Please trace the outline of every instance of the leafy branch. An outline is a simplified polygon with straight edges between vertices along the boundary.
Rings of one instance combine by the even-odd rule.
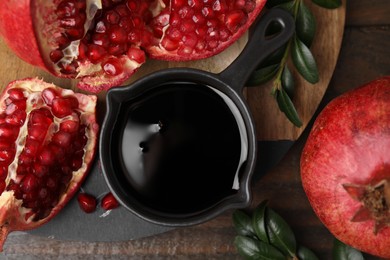
[[[273,210],[267,206],[267,201],[264,201],[258,205],[251,216],[248,215],[242,211],[238,210],[233,213],[233,223],[238,234],[235,238],[234,243],[240,255],[249,260],[262,259],[285,260],[285,259],[300,260],[318,260],[317,256],[309,249],[303,246],[298,245],[294,234],[292,230],[282,217]]]
[[[303,0],[268,0],[267,5],[268,8],[281,8],[291,13],[295,20],[295,33],[284,46],[269,56],[252,74],[247,84],[249,86],[257,86],[273,79],[273,87],[271,93],[274,97],[280,109],[293,124],[298,127],[302,126],[302,122],[292,101],[295,87],[295,82],[288,64],[289,57],[291,57],[292,63],[301,76],[311,84],[317,83],[319,79],[319,75],[317,65],[314,57],[310,49],[310,47],[314,38],[316,29],[316,23],[314,15],[304,2]],[[312,0],[313,3],[325,8],[332,9],[341,6],[341,0]],[[278,26],[269,29],[269,35],[275,34],[279,30]]]
[[[318,260],[319,258],[309,249],[297,243],[295,236],[291,228],[283,218],[273,210],[267,206],[267,201],[263,201],[256,207],[251,215],[237,209],[233,214],[233,223],[237,234],[234,240],[235,246],[238,252],[244,259],[253,260],[263,259],[282,260],[290,259],[291,260]],[[363,255],[361,252],[341,242],[335,238],[332,251],[332,256],[334,260],[364,260]]]

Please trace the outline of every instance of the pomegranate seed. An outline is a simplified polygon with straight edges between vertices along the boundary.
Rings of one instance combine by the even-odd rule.
[[[176,8],[178,7],[182,7],[186,5],[187,1],[185,0],[173,0],[172,2],[172,6]]]
[[[49,193],[47,188],[44,187],[40,189],[38,193],[39,198],[41,199],[45,199],[48,195]]]
[[[6,117],[5,120],[6,123],[9,124],[16,126],[22,126],[24,123],[26,118],[26,114],[25,110],[16,110],[13,114]]]
[[[19,156],[19,168],[21,164],[22,165],[29,165],[33,162],[33,158],[32,158],[29,156],[23,151]]]
[[[61,35],[55,38],[55,42],[57,43],[59,48],[62,49],[66,47],[70,44],[70,40],[68,39],[66,35]]]
[[[98,45],[94,44],[90,44],[88,47],[89,51],[88,53],[88,57],[92,63],[96,63],[100,61],[106,54],[106,50],[102,47]]]
[[[132,18],[128,16],[123,16],[125,17],[121,17],[119,24],[119,26],[128,32],[134,27],[134,23]]]
[[[102,199],[101,203],[101,207],[106,210],[111,210],[116,208],[119,207],[119,203],[113,195],[112,193],[107,193]]]
[[[188,56],[193,52],[193,48],[188,46],[182,45],[181,45],[178,50],[178,54],[182,56]]]
[[[187,6],[183,6],[183,7],[179,9],[178,13],[181,18],[184,19],[191,19],[194,13],[194,11],[191,7]]]
[[[0,127],[0,138],[4,138],[10,140],[11,142],[15,141],[19,133],[18,128],[12,126],[7,124],[1,124]]]
[[[182,37],[182,33],[178,28],[174,27],[169,27],[167,31],[166,32],[166,36],[170,38],[172,40],[177,42],[178,45],[179,41]]]
[[[52,111],[55,116],[59,118],[63,118],[72,114],[74,109],[78,107],[78,100],[74,97],[63,97],[59,98],[60,97],[53,99],[52,104]]]
[[[39,178],[41,178],[48,174],[49,170],[49,167],[46,166],[38,163],[36,161],[33,165],[32,169],[32,173]]]
[[[80,207],[83,211],[87,213],[91,213],[95,211],[97,204],[96,198],[93,196],[89,194],[85,193],[79,193],[77,199]]]
[[[26,104],[25,100],[15,100],[6,107],[5,112],[8,115],[13,114],[15,111],[20,110],[25,110],[26,108]]]
[[[168,51],[172,51],[176,50],[179,46],[180,45],[178,41],[174,41],[172,40],[167,37],[166,37],[162,40],[161,44],[164,49]]]
[[[116,44],[125,43],[127,40],[127,32],[122,28],[118,26],[114,26],[112,27],[111,27],[108,34],[109,38],[109,40],[113,43],[118,43]]]
[[[140,64],[144,63],[146,61],[146,57],[144,51],[141,50],[141,49],[133,47],[132,47],[128,49],[127,54],[130,59],[135,61]]]
[[[44,147],[38,156],[39,161],[44,165],[49,166],[54,164],[55,162],[55,156],[49,147],[45,146],[47,147]]]
[[[113,76],[118,75],[123,72],[122,68],[122,64],[121,64],[120,60],[119,60],[115,58],[111,58],[107,60],[107,61],[102,64],[102,67],[105,73]]]
[[[215,11],[221,13],[227,13],[225,12],[229,9],[228,8],[225,1],[223,0],[216,0],[213,5],[212,8]]]
[[[38,183],[39,181],[37,177],[32,174],[27,174],[22,180],[22,182],[20,187],[22,192],[27,193],[29,193],[33,191],[38,187],[39,183]]]
[[[76,14],[76,7],[74,1],[62,1],[58,6],[56,12],[56,13],[59,18],[63,18],[73,16]]]
[[[107,48],[109,46],[110,42],[108,36],[105,34],[94,34],[92,37],[92,42],[96,45],[100,46],[104,48]],[[89,48],[91,48],[90,46]],[[104,51],[103,49],[102,51]]]
[[[27,156],[33,157],[36,156],[41,146],[41,142],[38,141],[30,138],[27,138],[25,146],[24,151],[25,152]]]
[[[100,33],[105,33],[107,29],[106,26],[103,21],[99,21],[96,25],[95,28],[95,32]]]
[[[8,166],[6,166],[2,165],[1,167],[0,165],[0,180],[2,181],[6,179],[8,172]]]
[[[76,61],[74,61],[70,63],[66,62],[60,62],[58,65],[62,74],[71,75],[76,73],[78,65]]]
[[[137,15],[133,15],[133,17],[132,18],[134,27],[142,27],[144,23],[143,24],[143,20],[142,17],[141,17]]]
[[[34,140],[41,142],[45,139],[47,131],[47,129],[42,127],[36,126],[28,129],[28,134],[31,139]]]
[[[52,88],[47,88],[44,90],[43,91],[41,95],[44,101],[47,105],[51,106],[52,104],[53,99],[58,96],[58,95],[57,91]]]
[[[56,177],[54,176],[49,176],[46,181],[46,188],[47,186],[50,190],[55,191],[57,189],[58,185],[58,181]]]
[[[53,135],[52,140],[53,143],[59,145],[59,146],[68,147],[70,146],[72,141],[72,137],[70,133],[62,131],[58,131],[60,132],[57,132]]]
[[[63,121],[60,125],[60,130],[63,131],[70,133],[74,133],[78,130],[79,126],[79,122],[77,121],[69,120],[65,120],[67,121]]]
[[[193,21],[191,20],[186,20],[184,21],[183,21],[180,27],[180,29],[183,33],[187,33],[192,32],[195,30],[195,25]]]
[[[74,171],[76,171],[81,168],[83,162],[81,157],[75,156],[76,157],[72,159],[71,165],[71,169]]]
[[[219,32],[219,36],[221,41],[223,42],[228,41],[231,37],[232,35],[230,31],[226,28],[222,28]]]
[[[141,36],[139,35],[142,33],[138,30],[135,29],[129,33],[128,36],[128,40],[131,44],[132,43],[138,44],[140,42]]]
[[[134,12],[137,11],[138,7],[138,2],[137,2],[133,0],[128,0],[126,3],[126,5],[130,11]]]
[[[48,127],[53,121],[53,117],[50,111],[46,108],[39,108],[41,109],[34,110],[30,112],[29,121],[29,125],[32,126],[37,126]],[[51,102],[50,105],[52,104]]]
[[[2,194],[6,187],[6,184],[4,180],[1,180],[0,183],[0,196]]]
[[[65,162],[66,158],[65,150],[61,147],[52,143],[50,143],[49,146],[52,153],[54,154],[56,162],[61,164]]]
[[[123,44],[119,44],[111,45],[108,49],[109,54],[116,56],[118,56],[125,53],[127,49],[127,44],[125,43]],[[127,39],[127,36],[126,37]]]
[[[192,18],[192,20],[195,24],[200,25],[201,25],[205,24],[206,20],[204,16],[203,15],[199,13],[195,13]]]
[[[79,54],[78,56],[80,60],[85,60],[87,58],[88,48],[86,44],[82,41],[81,40],[79,47]]]
[[[203,11],[201,11],[204,17],[209,18],[214,16],[214,12],[212,8],[208,6],[206,6],[201,10]]]
[[[234,32],[238,30],[240,26],[246,22],[247,18],[246,14],[243,11],[239,10],[232,10],[226,15],[225,20],[226,27],[232,32]]]
[[[115,12],[119,14],[120,17],[124,17],[130,15],[130,13],[128,7],[125,5],[120,5],[115,7]]]
[[[76,1],[75,5],[76,3],[76,8],[77,8],[82,11],[83,10],[87,9],[86,8],[86,1],[84,0],[76,0],[75,3]]]
[[[120,19],[120,15],[116,12],[113,10],[111,10],[107,12],[105,17],[107,22],[114,25],[114,24],[118,24]]]
[[[256,6],[256,2],[253,0],[246,0],[245,9],[246,12],[248,13],[252,12],[255,8]]]
[[[199,10],[204,6],[204,4],[203,0],[188,0],[188,6],[189,6],[194,9]]]
[[[66,33],[69,39],[73,41],[81,39],[84,35],[84,28],[72,28],[74,29],[70,29],[66,30]]]
[[[63,52],[61,50],[57,49],[58,50],[54,50],[50,52],[49,57],[50,55],[50,60],[55,63],[59,62],[63,57]]]
[[[19,100],[24,100],[27,98],[24,95],[24,93],[22,89],[18,88],[12,88],[7,91],[7,92],[9,96],[10,99],[14,101]]]
[[[63,28],[67,28],[82,27],[85,21],[85,16],[83,16],[80,14],[77,16],[73,17],[69,17],[61,19],[60,20],[60,24]]]
[[[8,165],[9,164],[13,161],[15,154],[15,149],[11,149],[13,148],[9,149],[1,149],[0,152],[0,162]]]

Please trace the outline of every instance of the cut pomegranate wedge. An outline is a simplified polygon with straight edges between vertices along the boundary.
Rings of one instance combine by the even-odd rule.
[[[201,59],[220,53],[234,42],[244,33],[257,17],[267,0],[103,0],[22,0],[18,1],[0,1],[0,33],[8,45],[23,59],[30,63],[41,67],[60,77],[80,78],[79,87],[92,92],[97,92],[121,84],[133,74],[146,60],[147,55],[151,58],[164,60],[181,61]]]
[[[96,150],[98,127],[95,117],[96,97],[77,93],[63,89],[37,79],[28,79],[11,82],[0,96],[0,251],[9,231],[33,229],[47,222],[59,212],[75,193],[84,179],[92,162]]]

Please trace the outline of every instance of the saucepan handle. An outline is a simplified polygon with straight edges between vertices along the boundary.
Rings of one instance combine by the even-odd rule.
[[[249,39],[245,47],[241,53],[232,64],[219,74],[220,79],[237,91],[240,92],[251,74],[260,64],[265,58],[281,47],[290,39],[294,32],[295,28],[294,20],[291,14],[281,9],[272,9],[263,15],[251,29],[249,36]],[[281,27],[280,31],[274,35],[267,36],[267,30],[271,24],[276,22],[279,23]]]

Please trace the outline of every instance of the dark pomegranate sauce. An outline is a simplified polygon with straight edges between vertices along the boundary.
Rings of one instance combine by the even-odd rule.
[[[238,174],[241,167],[247,158],[247,140],[244,123],[237,108],[227,96],[221,92],[208,86],[191,83],[167,83],[141,95],[124,105],[123,117],[125,122],[120,131],[112,137],[118,144],[118,152],[119,164],[114,166],[118,171],[123,172],[130,191],[137,199],[150,208],[170,213],[185,213],[194,212],[208,207],[225,197],[237,192],[238,186]]]

